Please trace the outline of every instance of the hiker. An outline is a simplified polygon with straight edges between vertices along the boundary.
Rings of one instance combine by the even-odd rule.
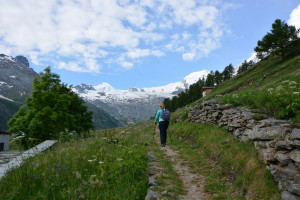
[[[170,112],[166,109],[164,104],[160,104],[160,110],[159,108],[156,112],[155,119],[155,126],[158,126],[158,127],[160,131],[160,136],[161,146],[164,147],[166,146],[167,136],[167,130],[169,125],[170,117]],[[157,124],[158,121],[158,125]]]

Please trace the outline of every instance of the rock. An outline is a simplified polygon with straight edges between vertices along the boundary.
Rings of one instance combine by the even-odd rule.
[[[281,200],[300,200],[300,196],[297,195],[287,191],[283,191],[285,192],[282,192],[281,196]]]
[[[146,153],[148,154],[148,161],[151,162],[156,160],[157,159],[156,156],[154,156],[152,152],[151,152]]]
[[[251,130],[248,129],[245,134],[248,135],[249,138],[253,140],[272,140],[276,138],[284,138],[286,134],[290,131],[290,129],[286,127],[274,126],[261,128],[260,126],[256,126]]]
[[[291,142],[291,145],[295,147],[300,147],[300,140],[295,140]]]
[[[211,101],[207,101],[202,104],[205,106],[207,106],[219,104],[218,103],[216,100],[209,100]]]
[[[234,105],[230,104],[227,104],[219,106],[220,109],[225,110],[229,109],[234,108]]]
[[[275,157],[275,149],[271,148],[267,149],[261,149],[259,150],[259,154],[261,158],[265,164],[269,164],[268,163],[276,160]]]
[[[271,172],[273,175],[276,181],[278,181],[282,186],[284,188],[290,192],[300,195],[300,178],[299,169],[296,165],[291,162],[286,166],[272,165],[271,168]]]
[[[157,184],[155,178],[151,177],[149,177],[148,186],[156,186]]]
[[[292,122],[285,120],[278,120],[274,118],[269,118],[267,119],[261,120],[260,123],[261,123],[260,127],[276,126],[279,126],[281,124],[289,124]]]
[[[289,155],[288,151],[278,151],[277,153],[276,151],[275,157],[274,155],[275,159],[276,159],[282,164],[287,165],[291,160],[289,156]]]
[[[291,137],[294,139],[299,139],[300,141],[300,129],[293,129],[292,134],[291,132]]]
[[[256,141],[255,140],[254,145],[256,148],[257,149],[267,148],[266,143],[267,142],[260,141]]]
[[[161,170],[162,169],[155,166],[151,166],[149,169],[148,175],[149,174],[151,176],[158,174]]]
[[[146,194],[145,200],[159,200],[160,199],[157,194],[157,193],[151,190],[148,190],[147,195]]]
[[[290,153],[290,158],[296,162],[300,163],[300,150],[295,150]]]
[[[278,141],[275,143],[275,147],[277,150],[281,150],[284,149],[282,150],[286,149],[291,150],[292,148],[292,141],[288,141],[284,140],[286,141]]]

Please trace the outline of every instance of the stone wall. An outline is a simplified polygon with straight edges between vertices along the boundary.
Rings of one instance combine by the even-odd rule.
[[[208,101],[191,108],[189,115],[188,120],[195,123],[212,123],[224,127],[240,140],[253,142],[259,153],[260,157],[267,167],[271,172],[278,184],[279,189],[282,191],[282,199],[287,200],[300,199],[300,129],[291,127],[291,121],[283,120],[279,120],[272,118],[268,118],[268,116],[259,114],[259,110],[242,108],[227,104],[223,105],[213,100],[212,101]],[[261,116],[266,119],[260,120],[257,119]]]

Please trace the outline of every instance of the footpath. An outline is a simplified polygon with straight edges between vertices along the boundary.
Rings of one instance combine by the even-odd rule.
[[[179,152],[168,145],[164,147],[159,147],[160,151],[163,152],[162,159],[168,160],[171,164],[172,169],[176,172],[182,183],[184,192],[180,195],[175,197],[176,199],[183,200],[207,200],[211,199],[209,195],[205,193],[204,189],[205,183],[205,177],[199,174],[193,173],[189,166],[188,166],[186,161],[180,158]],[[159,160],[152,152],[148,152],[149,164],[149,187],[147,195],[144,200],[169,200],[174,199],[174,195],[172,198],[172,194],[168,194],[167,195],[168,191],[163,191],[159,188],[155,187],[157,186],[156,182],[163,176],[163,171],[169,169],[164,169],[160,164]],[[158,137],[155,145],[159,145]],[[170,183],[169,188],[175,187]]]

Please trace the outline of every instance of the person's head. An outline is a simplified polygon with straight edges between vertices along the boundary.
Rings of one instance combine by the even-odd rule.
[[[160,108],[163,109],[165,108],[165,105],[164,104],[160,104]]]

